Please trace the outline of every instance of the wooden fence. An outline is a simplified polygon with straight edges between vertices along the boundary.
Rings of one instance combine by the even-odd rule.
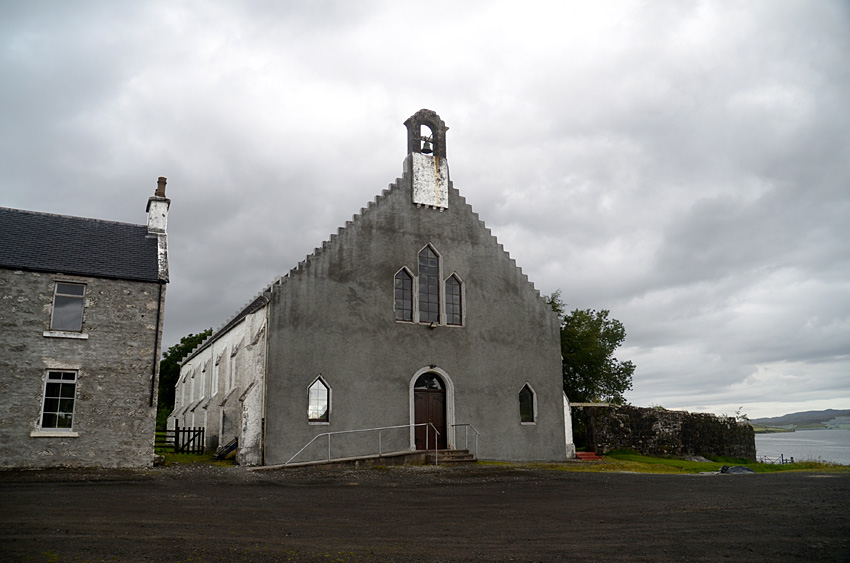
[[[156,433],[155,447],[155,451],[160,452],[166,452],[200,454],[204,453],[205,449],[205,429],[201,427],[194,428],[190,427],[180,427],[176,423],[174,429],[166,429],[166,431]]]

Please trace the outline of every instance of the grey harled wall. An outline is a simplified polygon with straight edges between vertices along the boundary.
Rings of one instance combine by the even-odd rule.
[[[524,460],[562,460],[566,456],[559,340],[557,318],[455,189],[450,188],[448,209],[442,212],[412,205],[409,178],[403,178],[314,255],[272,289],[270,308],[265,464],[283,463],[316,433],[410,423],[410,382],[416,371],[434,364],[449,375],[454,385],[455,423],[471,423],[482,432],[479,455],[483,459]],[[465,284],[465,327],[428,326],[394,321],[393,278],[402,265],[418,273],[417,253],[430,242],[442,256],[442,279],[456,272]],[[307,387],[320,372],[332,389],[330,425],[309,425],[306,419]],[[518,393],[527,381],[537,393],[538,419],[535,425],[520,425]],[[409,449],[409,436],[403,432],[389,448]]]
[[[155,350],[158,284],[5,270],[0,268],[0,395],[0,467],[92,466],[117,467],[148,466],[152,464],[156,405],[149,406],[151,381]],[[73,431],[79,435],[73,438],[31,437],[30,433],[39,426],[45,373],[50,368],[79,370]],[[55,280],[87,283],[83,330],[88,340],[44,337],[43,332],[49,328]]]

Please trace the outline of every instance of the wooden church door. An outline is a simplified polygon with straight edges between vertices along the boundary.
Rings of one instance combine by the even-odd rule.
[[[426,373],[419,377],[414,386],[414,420],[416,424],[431,423],[439,433],[437,437],[437,447],[445,450],[447,442],[446,413],[446,393],[445,386],[439,376],[434,373]],[[434,449],[434,429],[429,425],[415,426],[415,446],[417,450]]]

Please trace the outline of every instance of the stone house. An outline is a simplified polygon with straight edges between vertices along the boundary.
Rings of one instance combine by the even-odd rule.
[[[274,282],[184,360],[176,389],[176,405],[168,424],[205,427],[209,448],[238,438],[238,460],[245,465],[274,465],[286,463],[318,434],[391,427],[380,431],[350,433],[319,441],[300,453],[294,462],[431,448],[471,448],[478,432],[478,458],[498,460],[561,460],[574,456],[568,404],[562,388],[559,328],[556,315],[451,183],[446,155],[446,125],[434,111],[422,110],[407,119],[407,152],[401,176],[296,267]]]
[[[0,467],[35,468],[58,467],[145,467],[153,464],[157,385],[166,284],[168,280],[166,224],[170,200],[165,197],[165,178],[160,178],[154,197],[149,198],[147,226],[5,208],[0,208],[0,392]]]

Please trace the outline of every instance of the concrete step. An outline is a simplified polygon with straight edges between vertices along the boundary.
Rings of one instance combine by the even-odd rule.
[[[464,450],[438,450],[436,457],[439,464],[449,464],[472,463],[476,462],[475,456],[467,450],[463,449]],[[426,464],[434,464],[435,460],[435,454],[433,451],[429,451],[426,455]]]

